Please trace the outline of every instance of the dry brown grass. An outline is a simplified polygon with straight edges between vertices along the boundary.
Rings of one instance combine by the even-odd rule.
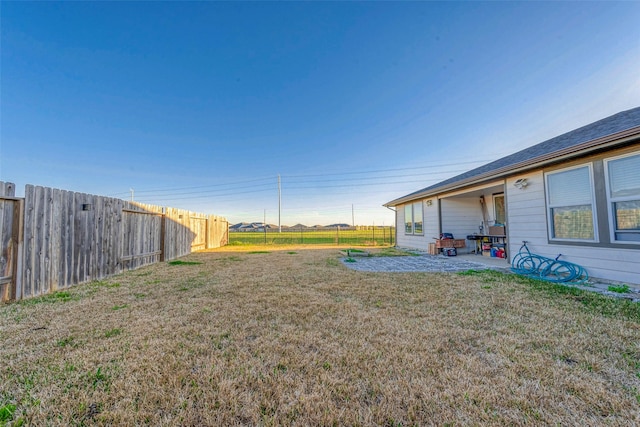
[[[226,248],[212,252],[193,254],[183,260],[202,262],[195,265],[156,265],[53,296],[0,307],[0,394],[0,406],[16,405],[10,423],[33,425],[458,425],[629,425],[640,423],[640,319],[601,314],[581,303],[580,297],[535,291],[524,281],[497,274],[392,274],[352,272],[340,264],[337,249],[284,248],[270,253],[248,253],[245,248]]]

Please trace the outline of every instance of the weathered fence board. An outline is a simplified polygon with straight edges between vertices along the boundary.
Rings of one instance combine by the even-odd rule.
[[[0,301],[6,301],[15,298],[15,288],[17,285],[17,268],[19,244],[19,217],[21,206],[21,201],[15,197],[15,187],[13,183],[0,182]]]
[[[133,269],[141,266],[160,261],[160,257],[163,251],[161,244],[162,239],[161,232],[161,226],[163,214],[163,209],[157,206],[140,204],[130,202],[126,202],[125,208],[122,209],[123,213],[122,225],[124,233],[122,254],[120,260],[124,268]]]
[[[227,243],[228,224],[225,218],[196,213],[185,210],[148,205],[111,198],[37,186],[26,185],[24,198],[16,198],[13,184],[0,182],[0,296],[3,301],[33,297],[81,283],[106,277],[128,269],[133,269],[163,260],[171,260],[196,250],[219,247]]]
[[[207,232],[208,236],[207,241],[207,249],[215,248],[224,246],[228,244],[228,240],[229,224],[225,218],[213,215],[210,215],[208,221],[208,228]]]

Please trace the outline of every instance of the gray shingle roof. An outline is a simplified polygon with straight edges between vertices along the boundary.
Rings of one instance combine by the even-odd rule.
[[[640,127],[640,107],[621,112],[527,148],[515,153],[479,167],[404,196],[387,203],[386,206],[394,206],[396,201],[410,201],[413,196],[433,194],[440,189],[444,190],[456,184],[482,177],[496,171],[507,171],[511,168],[515,169],[522,164],[551,156],[592,141],[638,127]]]

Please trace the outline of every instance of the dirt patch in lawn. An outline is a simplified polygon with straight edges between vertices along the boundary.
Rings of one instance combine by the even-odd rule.
[[[640,318],[634,304],[574,290],[566,294],[552,287],[496,272],[474,272],[465,274],[369,273],[348,270],[340,261],[337,249],[289,247],[262,253],[246,247],[191,254],[179,265],[159,264],[57,294],[0,307],[0,408],[9,423],[33,425],[310,425],[467,425],[544,424],[583,425],[640,423]]]

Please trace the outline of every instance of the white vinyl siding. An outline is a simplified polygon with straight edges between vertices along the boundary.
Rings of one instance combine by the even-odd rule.
[[[438,235],[439,220],[438,215],[437,200],[433,199],[428,201],[415,202],[420,206],[422,215],[422,221],[418,221],[419,218],[413,217],[414,209],[412,204],[397,207],[397,222],[398,229],[396,245],[401,248],[412,248],[428,251],[428,244],[434,242],[432,237]],[[415,233],[407,234],[401,230],[408,224],[404,216],[408,210],[412,213],[411,224],[417,229],[423,228],[420,234]],[[421,223],[415,227],[416,223]],[[411,206],[410,210],[406,208]]]
[[[640,283],[640,272],[637,265],[638,251],[624,248],[610,248],[604,249],[598,246],[573,246],[564,245],[559,240],[549,244],[545,210],[547,209],[545,203],[544,176],[540,170],[524,175],[519,175],[509,178],[505,187],[507,204],[507,227],[510,258],[518,252],[523,240],[527,240],[530,250],[534,253],[553,258],[560,254],[564,254],[560,259],[579,264],[586,268],[591,277],[602,278],[630,283]],[[523,190],[517,189],[513,184],[518,178],[527,178],[529,185]]]
[[[483,221],[481,205],[478,196],[459,198],[445,198],[441,199],[442,209],[442,232],[453,234],[454,238],[459,239],[464,239],[468,235],[475,233],[479,233],[479,227]]]
[[[605,165],[608,203],[610,215],[609,219],[612,238],[612,241],[636,243],[640,240],[640,154],[636,154],[605,160]]]
[[[596,222],[594,204],[593,182],[591,164],[562,170],[546,174],[547,201],[549,224],[550,239],[557,240],[574,240],[593,241],[597,240],[595,224]]]
[[[507,206],[507,228],[509,249],[508,254],[510,258],[518,252],[523,240],[527,241],[540,250],[541,245],[548,245],[544,184],[544,178],[541,170],[530,174],[513,177],[508,180],[505,187]],[[513,185],[516,180],[521,178],[526,178],[528,183],[527,188],[519,189]]]

